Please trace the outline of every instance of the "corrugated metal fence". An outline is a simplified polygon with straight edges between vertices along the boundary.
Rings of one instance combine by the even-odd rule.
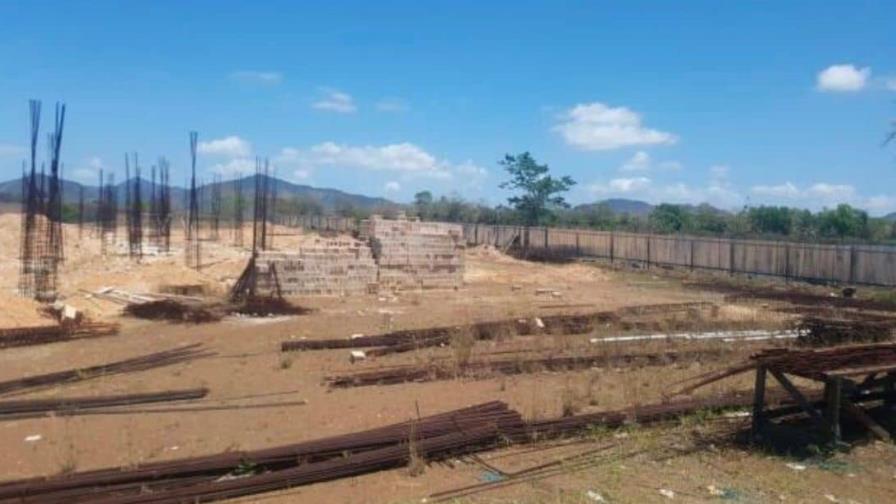
[[[759,240],[748,240],[668,235],[659,235],[591,230],[475,224],[464,224],[464,233],[467,243],[472,245],[489,244],[503,249],[516,240],[532,249],[540,249],[553,254],[634,262],[641,264],[726,271],[736,273],[774,276],[802,280],[829,281],[845,283],[896,286],[896,247],[851,244],[835,245]],[[331,216],[305,216],[291,219],[288,224],[314,229],[345,232],[357,229],[357,222],[353,219]]]

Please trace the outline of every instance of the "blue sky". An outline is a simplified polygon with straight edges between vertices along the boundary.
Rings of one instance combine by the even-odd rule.
[[[173,163],[172,180],[182,181],[189,160],[188,130],[200,132],[200,165],[204,176],[251,172],[255,156],[270,156],[280,176],[297,182],[408,201],[420,189],[498,204],[508,195],[496,187],[505,178],[496,162],[506,153],[528,151],[558,174],[570,174],[578,183],[567,199],[576,204],[612,197],[695,203],[706,201],[725,208],[770,202],[816,209],[845,201],[879,214],[896,210],[896,146],[880,146],[896,109],[896,5],[892,1],[646,2],[235,2],[231,1],[143,2],[0,1],[0,178],[17,176],[28,140],[28,98],[43,98],[45,126],[54,101],[63,99],[69,107],[62,156],[69,177],[93,183],[99,166],[123,174],[124,152],[138,152],[144,166],[163,154]]]

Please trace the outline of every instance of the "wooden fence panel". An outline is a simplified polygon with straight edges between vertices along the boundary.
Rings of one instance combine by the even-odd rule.
[[[698,268],[730,271],[730,259],[731,241],[724,239],[710,239],[696,238],[690,240],[692,244],[693,248],[692,256],[694,268]]]
[[[656,264],[660,264],[676,266],[685,266],[689,267],[691,263],[691,240],[685,238],[674,236],[650,235],[650,262]]]

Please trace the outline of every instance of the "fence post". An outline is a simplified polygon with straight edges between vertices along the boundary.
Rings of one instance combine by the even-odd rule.
[[[609,257],[612,265],[613,262],[614,263],[615,254],[614,245],[615,240],[614,239],[614,233],[611,229],[610,231],[609,238],[610,242],[609,253]]]
[[[544,247],[546,250],[549,249],[549,243],[548,232],[549,234],[548,226],[544,226]]]
[[[785,242],[785,279],[789,282],[791,277],[790,254],[790,244]]]
[[[735,272],[734,261],[734,239],[728,239],[729,251],[729,275],[733,276]]]
[[[693,238],[690,238],[690,251],[689,264],[690,270],[694,271],[694,250],[695,238],[691,237]]]
[[[651,235],[647,233],[646,238],[647,258],[646,262],[647,264],[647,268],[649,271],[651,264]]]
[[[855,245],[850,245],[850,250],[849,279],[849,283],[855,283],[856,274],[857,252]]]
[[[578,231],[576,231],[575,235],[575,239],[576,255],[577,257],[581,256],[580,249],[580,236]]]

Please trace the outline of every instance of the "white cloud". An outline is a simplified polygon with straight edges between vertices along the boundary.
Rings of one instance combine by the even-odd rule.
[[[663,161],[655,163],[649,154],[644,151],[638,151],[618,168],[620,172],[646,172],[655,168],[664,171],[677,171],[682,169],[682,164],[677,161]]]
[[[0,143],[0,158],[13,158],[20,157],[25,155],[25,149],[21,146],[10,144],[4,144]]]
[[[759,185],[751,187],[751,192],[759,196],[771,197],[779,199],[798,200],[810,200],[821,203],[842,202],[847,202],[855,200],[856,194],[855,188],[851,185],[823,183],[816,183],[803,189],[788,181],[777,185]]]
[[[828,92],[851,92],[858,91],[864,88],[871,75],[871,71],[870,67],[858,68],[851,64],[839,64],[830,66],[818,73],[817,78],[816,86],[818,90]]]
[[[216,139],[206,142],[199,142],[197,150],[200,154],[204,154],[229,157],[234,158],[250,156],[252,151],[251,144],[238,136],[232,135],[220,139]]]
[[[72,170],[69,176],[74,180],[83,183],[95,184],[98,180],[100,170],[104,169],[105,165],[102,159],[97,156],[92,156],[86,160],[86,162]]]
[[[727,178],[731,168],[727,165],[720,164],[711,166],[709,170],[712,178],[717,179]]]
[[[786,182],[782,184],[771,186],[754,186],[750,191],[762,200],[758,203],[777,204],[785,204],[817,210],[826,207],[831,207],[844,203],[869,211],[872,215],[878,215],[896,211],[896,197],[884,194],[867,197],[860,194],[854,186],[847,184],[835,184],[823,182],[814,183],[802,188],[790,182]]]
[[[631,193],[641,191],[649,187],[651,183],[651,178],[643,177],[621,178],[616,178],[612,179],[606,184],[599,184],[601,183],[592,184],[589,188],[592,193],[598,194]]]
[[[896,197],[884,195],[871,196],[865,201],[864,208],[874,214],[884,214],[896,211]]]
[[[671,144],[677,142],[677,137],[670,133],[644,127],[639,114],[625,107],[611,107],[599,102],[578,104],[561,115],[560,122],[552,128],[561,134],[568,145],[581,150],[591,151],[610,150],[628,146]]]
[[[217,163],[211,166],[211,171],[225,178],[229,178],[237,176],[247,176],[255,173],[255,160],[250,158],[243,157],[231,159],[225,163]]]
[[[683,168],[683,164],[677,161],[663,161],[657,164],[657,166],[659,169],[667,171],[678,171]]]
[[[357,108],[351,95],[334,89],[324,88],[320,90],[323,96],[311,104],[313,109],[328,111],[343,114],[350,114],[356,112]]]
[[[638,151],[620,167],[620,171],[626,172],[647,171],[650,167],[651,163],[651,159],[648,153],[643,151]]]
[[[854,197],[856,192],[854,187],[850,185],[843,185],[823,183],[815,183],[806,190],[806,195],[811,198],[819,198],[828,200],[845,201],[850,200]]]
[[[892,91],[896,91],[896,77],[891,77],[886,80],[885,85],[888,90]]]
[[[767,196],[777,198],[783,198],[792,199],[801,197],[803,193],[798,187],[790,182],[789,181],[776,185],[756,185],[751,188],[751,192],[760,196]]]
[[[473,183],[487,176],[488,171],[469,161],[458,164],[438,158],[417,145],[407,142],[376,146],[372,145],[355,146],[328,141],[305,148],[285,147],[274,160],[276,164],[304,171],[310,176],[314,169],[328,167],[398,173],[405,179],[420,177],[451,180],[456,174],[467,181]]]
[[[231,80],[245,84],[261,85],[268,86],[275,86],[280,84],[283,80],[282,74],[278,72],[268,71],[237,71],[231,73],[229,77]]]
[[[401,186],[399,182],[395,181],[389,181],[384,184],[384,190],[387,192],[398,192],[401,188]]]
[[[403,100],[396,98],[384,98],[377,102],[375,106],[378,111],[383,112],[388,112],[397,113],[409,111],[409,105]]]

